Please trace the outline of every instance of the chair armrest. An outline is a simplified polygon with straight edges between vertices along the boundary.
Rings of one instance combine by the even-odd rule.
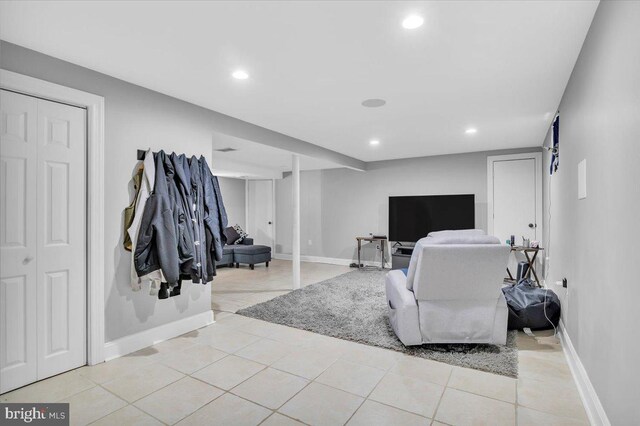
[[[419,319],[418,304],[412,291],[406,288],[406,278],[403,272],[399,270],[393,270],[388,273],[385,278],[385,286],[388,308],[389,321],[394,331],[402,343],[406,346],[422,344],[422,336],[420,330]]]
[[[242,242],[243,245],[253,245],[254,243],[254,239],[249,237],[246,237]]]
[[[385,284],[388,301],[392,304],[392,309],[402,308],[412,306],[417,307],[417,302],[414,293],[406,288],[406,277],[402,271],[398,270],[392,270],[386,275]]]

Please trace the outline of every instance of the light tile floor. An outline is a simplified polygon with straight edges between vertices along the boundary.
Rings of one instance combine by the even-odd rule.
[[[220,269],[212,290],[217,323],[118,359],[92,367],[83,367],[0,396],[1,402],[70,401],[72,424],[127,425],[292,425],[307,424],[330,425],[585,425],[588,421],[560,346],[549,339],[537,340],[521,333],[518,337],[520,376],[518,380],[403,355],[393,351],[372,347],[235,315],[236,310],[288,292],[291,280],[290,262],[275,261],[267,268]],[[347,267],[302,263],[303,286],[349,271]]]

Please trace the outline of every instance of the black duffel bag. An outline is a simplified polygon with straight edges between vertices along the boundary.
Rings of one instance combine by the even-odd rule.
[[[502,289],[507,303],[509,312],[508,321],[508,330],[528,328],[533,329],[545,329],[555,327],[558,325],[561,313],[561,305],[558,296],[551,290],[536,287],[530,279],[522,278],[515,286],[505,287]]]

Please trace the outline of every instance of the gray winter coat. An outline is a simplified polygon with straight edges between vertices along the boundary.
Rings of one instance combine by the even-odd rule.
[[[152,193],[147,201],[141,222],[134,254],[134,264],[138,276],[143,276],[155,271],[161,269],[165,278],[170,285],[175,285],[179,279],[179,262],[177,236],[173,215],[172,202],[170,195],[164,166],[165,158],[165,153],[161,151],[155,155],[155,186]]]
[[[178,283],[182,275],[191,276],[191,264],[194,258],[194,245],[189,213],[185,206],[186,201],[181,194],[185,193],[184,183],[182,179],[186,179],[183,174],[177,176],[176,169],[170,157],[162,151],[155,154],[156,176],[154,192],[148,200],[141,222],[134,258],[135,268],[140,277],[156,270],[161,269],[168,283],[172,287]]]

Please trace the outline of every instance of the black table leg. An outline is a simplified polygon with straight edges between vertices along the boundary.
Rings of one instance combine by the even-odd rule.
[[[536,250],[531,260],[530,269],[533,274],[538,285],[538,287],[541,287],[540,281],[535,270],[534,264],[535,266],[535,261],[539,251],[537,250]]]

